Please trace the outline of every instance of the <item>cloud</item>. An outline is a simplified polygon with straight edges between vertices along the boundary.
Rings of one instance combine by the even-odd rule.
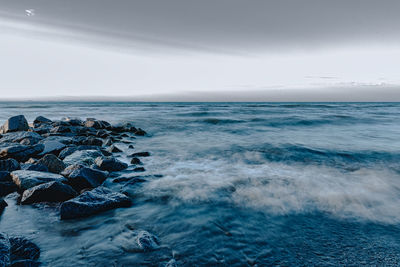
[[[20,0],[16,1],[0,0],[2,8],[1,17],[51,27],[56,27],[76,33],[73,37],[80,39],[85,35],[87,41],[97,42],[101,41],[115,45],[128,46],[138,42],[142,48],[149,46],[175,47],[180,49],[239,52],[300,49],[309,49],[346,43],[377,42],[400,42],[400,17],[397,13],[400,9],[400,1],[396,0],[377,1],[373,0],[337,0],[333,1],[317,0],[282,0],[278,1],[268,0],[204,0],[200,1],[190,0],[171,0],[167,1],[153,0],[118,0],[114,1],[102,0],[71,0],[67,2],[60,0]],[[35,17],[26,17],[25,9],[35,9]]]

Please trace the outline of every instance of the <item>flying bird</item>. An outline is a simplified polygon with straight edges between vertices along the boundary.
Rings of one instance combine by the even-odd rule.
[[[35,14],[35,10],[33,9],[26,9],[25,11],[27,16],[34,16]]]

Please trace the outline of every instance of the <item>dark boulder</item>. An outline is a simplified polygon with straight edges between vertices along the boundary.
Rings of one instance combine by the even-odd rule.
[[[105,211],[122,207],[129,207],[131,204],[131,200],[126,196],[120,193],[114,192],[104,187],[99,187],[90,191],[86,191],[79,196],[73,199],[67,201],[62,204],[60,208],[60,215],[62,220],[68,219],[72,219],[81,217],[85,217],[99,213]]]
[[[12,263],[16,261],[23,260],[37,260],[40,256],[40,248],[35,244],[27,239],[23,237],[9,237],[9,241],[11,246],[10,253],[10,259]]]
[[[11,245],[8,236],[5,234],[0,232],[0,266],[5,267],[6,267],[10,266],[11,260],[10,261],[11,253]]]
[[[67,118],[63,118],[62,121],[65,121],[69,123],[69,125],[74,126],[82,126],[83,123],[81,119],[77,118],[65,117]]]
[[[38,116],[38,118],[37,116],[33,122],[35,124],[51,124],[52,122],[51,120],[42,116]]]
[[[149,157],[150,155],[150,153],[148,152],[136,152],[138,153],[134,153],[130,155],[128,156],[130,157]]]
[[[42,152],[44,148],[44,144],[38,144],[31,146],[22,145],[16,144],[15,144],[1,148],[0,153],[0,158],[13,158],[20,162],[28,160],[28,159],[37,155],[41,152]]]
[[[88,137],[79,142],[80,145],[95,146],[102,146],[103,142],[101,139],[90,136],[91,137]]]
[[[134,146],[133,145],[129,145],[128,148],[133,149],[134,149]]]
[[[95,159],[95,164],[102,170],[111,172],[116,171],[120,171],[125,169],[129,166],[127,164],[122,162],[118,160],[113,157],[99,157]]]
[[[0,171],[5,171],[9,172],[20,169],[20,164],[14,159],[8,159],[4,160],[0,160]]]
[[[80,150],[76,151],[64,158],[64,160],[63,160],[66,165],[81,164],[89,166],[93,164],[94,163],[96,158],[102,156],[102,153],[97,150]]]
[[[14,116],[8,119],[2,127],[2,133],[14,132],[19,131],[26,131],[30,128],[26,119],[23,115],[17,115],[19,116]]]
[[[41,202],[62,202],[68,200],[77,196],[77,192],[70,186],[56,181],[53,182],[45,183],[32,187],[29,189],[24,191],[21,200],[21,204],[29,204]]]
[[[42,155],[48,154],[50,153],[55,154],[59,155],[57,154],[67,146],[65,144],[58,141],[52,141],[44,140],[41,142],[44,146],[44,147],[43,151],[39,154]]]
[[[12,178],[15,184],[22,190],[26,190],[40,184],[56,181],[63,182],[67,182],[67,179],[62,176],[61,175],[52,173],[35,171],[19,170],[18,170],[11,173]]]
[[[52,154],[47,154],[36,163],[41,164],[47,167],[50,172],[55,173],[60,173],[66,168],[66,164],[56,156]]]
[[[3,211],[8,205],[4,200],[0,198],[0,215],[1,215]]]
[[[110,146],[114,143],[113,142],[111,138],[108,138],[103,141],[103,146]]]
[[[1,180],[0,181],[0,197],[2,197],[14,192],[18,190],[18,188],[12,180],[11,175],[10,177],[9,172],[7,176],[3,176]]]
[[[117,147],[118,146],[112,145],[108,148],[107,147],[107,151],[111,153],[118,153],[123,151]]]
[[[21,164],[21,169],[24,170],[38,171],[47,172],[49,171],[47,167],[45,165],[33,163],[24,163],[26,164]]]
[[[141,167],[137,167],[132,170],[134,172],[145,172],[145,168]]]
[[[101,123],[101,121],[91,118],[89,118],[84,122],[84,126],[89,128],[102,129],[106,127]]]
[[[131,159],[131,164],[138,165],[144,164],[140,161],[140,159],[135,157]]]
[[[0,171],[0,182],[5,182],[12,181],[12,179],[10,175],[10,172],[6,171]]]
[[[85,188],[94,188],[100,186],[106,179],[108,175],[108,173],[103,171],[97,170],[91,168],[83,167],[78,167],[79,165],[78,164],[77,168],[68,175],[68,184],[72,186],[78,192]]]
[[[138,129],[133,133],[138,136],[144,136],[148,134],[143,130],[140,128]]]
[[[0,142],[8,142],[19,143],[25,140],[29,140],[30,144],[35,144],[39,142],[39,141],[43,139],[44,138],[37,133],[35,132],[9,132],[11,133],[4,134],[0,140]]]

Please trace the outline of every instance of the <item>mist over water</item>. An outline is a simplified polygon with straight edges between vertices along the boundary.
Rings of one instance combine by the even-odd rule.
[[[128,185],[106,182],[107,186],[132,196],[134,204],[131,208],[115,210],[85,219],[65,222],[59,221],[56,207],[42,205],[18,206],[12,196],[7,199],[9,205],[0,219],[0,231],[25,235],[33,239],[42,248],[41,260],[45,266],[68,266],[72,265],[101,266],[106,262],[118,266],[133,266],[137,263],[159,266],[173,258],[182,266],[201,265],[239,266],[290,265],[399,265],[400,258],[400,104],[394,103],[128,103],[64,103],[15,102],[0,104],[0,122],[15,114],[24,114],[30,122],[39,114],[54,120],[63,117],[94,117],[112,122],[131,122],[147,131],[152,137],[134,140],[135,151],[149,151],[153,156],[143,159],[147,172],[143,175],[159,174],[163,177],[149,177],[147,182]],[[124,232],[129,228],[145,229],[156,234],[163,245],[159,251],[148,253],[127,253],[122,249]],[[129,151],[127,145],[119,144],[124,150]]]

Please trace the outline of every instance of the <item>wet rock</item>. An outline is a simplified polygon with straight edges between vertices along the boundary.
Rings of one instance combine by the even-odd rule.
[[[107,151],[111,153],[118,153],[123,151],[117,147],[118,146],[112,145],[108,148],[107,147]]]
[[[14,144],[12,145],[1,148],[0,153],[0,158],[13,158],[20,162],[28,160],[28,159],[37,155],[41,152],[42,152],[44,148],[44,144],[39,144],[31,146],[27,146],[23,145]]]
[[[103,142],[101,139],[97,138],[90,136],[92,137],[88,137],[84,139],[79,143],[80,145],[97,146],[102,146]]]
[[[0,266],[6,266],[4,267],[10,266],[11,260],[10,261],[11,254],[11,245],[9,239],[7,235],[3,233],[0,233]]]
[[[30,142],[30,144],[35,144],[44,138],[37,133],[35,132],[9,132],[11,133],[4,134],[0,140],[0,142],[9,142],[18,143],[23,141],[24,140],[29,140]]]
[[[95,164],[102,170],[111,172],[116,171],[120,171],[125,169],[129,166],[127,164],[120,161],[112,157],[99,157],[95,159]]]
[[[134,176],[132,177],[119,177],[113,180],[113,183],[130,182],[128,183],[133,184],[145,182],[148,181],[142,176]]]
[[[41,164],[47,167],[50,172],[55,173],[60,173],[66,168],[66,164],[56,156],[52,154],[47,154],[36,163]]]
[[[76,146],[68,147],[64,149],[59,153],[59,157],[60,159],[64,159],[66,157],[70,155],[76,151],[87,150],[100,150],[100,147],[98,146],[78,145],[80,146]]]
[[[145,168],[141,167],[137,167],[132,170],[134,172],[145,172]]]
[[[67,122],[70,124],[68,125],[77,126],[81,126],[83,125],[83,121],[81,119],[77,118],[65,117],[67,118],[63,118],[62,120]]]
[[[41,143],[44,145],[44,149],[43,150],[40,154],[41,155],[50,154],[48,153],[57,154],[66,147],[66,145],[58,141],[51,141],[45,140]]]
[[[105,130],[99,130],[96,132],[96,136],[100,138],[104,138],[102,139],[109,137],[109,133]]]
[[[62,176],[61,175],[52,173],[35,171],[22,170],[18,170],[11,173],[11,176],[15,184],[22,190],[26,190],[40,184],[56,181],[63,182],[67,182],[67,179]]]
[[[96,158],[102,156],[102,153],[97,150],[79,150],[64,158],[64,160],[63,160],[66,165],[81,164],[89,166],[93,164],[94,163]]]
[[[135,157],[131,159],[131,164],[138,165],[144,164],[140,161],[140,159]]]
[[[101,129],[105,128],[105,125],[102,124],[102,122],[93,118],[86,118],[88,119],[84,122],[84,126],[90,128]]]
[[[51,124],[52,122],[51,120],[42,116],[38,116],[38,118],[37,116],[33,122],[35,124]]]
[[[0,160],[0,171],[5,171],[9,172],[20,169],[20,164],[14,159],[8,159],[4,160]]]
[[[84,165],[78,164],[72,164],[74,165],[70,165],[63,170],[60,174],[66,177],[67,177],[74,171],[85,167]]]
[[[26,164],[21,164],[21,169],[24,170],[38,171],[47,172],[49,171],[47,167],[45,165],[33,163],[24,163]]]
[[[138,129],[133,133],[138,136],[144,136],[148,134],[143,130],[140,128]]]
[[[3,211],[8,205],[3,199],[0,199],[0,215],[1,215]]]
[[[136,152],[138,153],[134,153],[129,156],[131,157],[149,157],[150,155],[150,153],[148,152]]]
[[[72,133],[73,131],[71,127],[69,126],[57,126],[53,128],[50,131],[50,133]]]
[[[18,189],[14,182],[10,181],[4,181],[0,182],[0,197],[2,197],[14,192],[16,192]]]
[[[165,267],[177,267],[178,266],[175,259],[172,259],[166,263]]]
[[[108,173],[106,172],[85,167],[78,167],[78,168],[71,172],[68,177],[68,184],[72,186],[76,191],[80,191],[85,188],[94,188],[100,186],[106,179],[108,175]]]
[[[111,146],[113,144],[113,140],[112,142],[111,138],[109,138],[105,140],[104,139],[103,146]]]
[[[133,145],[129,145],[128,148],[133,149],[134,149],[134,146]]]
[[[141,230],[135,230],[129,231],[124,232],[120,235],[115,238],[115,241],[120,244],[125,251],[132,252],[144,252],[156,250],[160,248],[160,243],[157,237],[147,231]]]
[[[60,210],[60,215],[62,220],[68,219],[72,219],[81,217],[85,217],[99,213],[105,211],[122,207],[129,207],[131,204],[131,200],[126,196],[120,193],[114,192],[104,187],[98,187],[98,188],[85,192],[79,196],[73,199],[67,201],[62,204]]]
[[[41,263],[36,261],[30,260],[17,260],[19,261],[14,261],[11,266],[12,267],[38,267],[42,264]]]
[[[13,262],[21,260],[37,260],[40,256],[40,248],[35,244],[27,239],[23,237],[9,237],[9,241],[11,246],[10,252],[11,252],[10,258],[11,262]]]
[[[17,115],[19,116],[15,116],[8,119],[2,127],[2,133],[6,133],[20,131],[26,131],[30,128],[26,119],[23,115]]]
[[[68,200],[77,196],[77,192],[70,186],[56,181],[53,182],[45,183],[32,187],[29,189],[24,191],[21,200],[21,204],[29,204],[41,202],[62,202]]]
[[[10,172],[6,171],[0,171],[0,182],[5,182],[12,181],[12,179],[10,175]]]

